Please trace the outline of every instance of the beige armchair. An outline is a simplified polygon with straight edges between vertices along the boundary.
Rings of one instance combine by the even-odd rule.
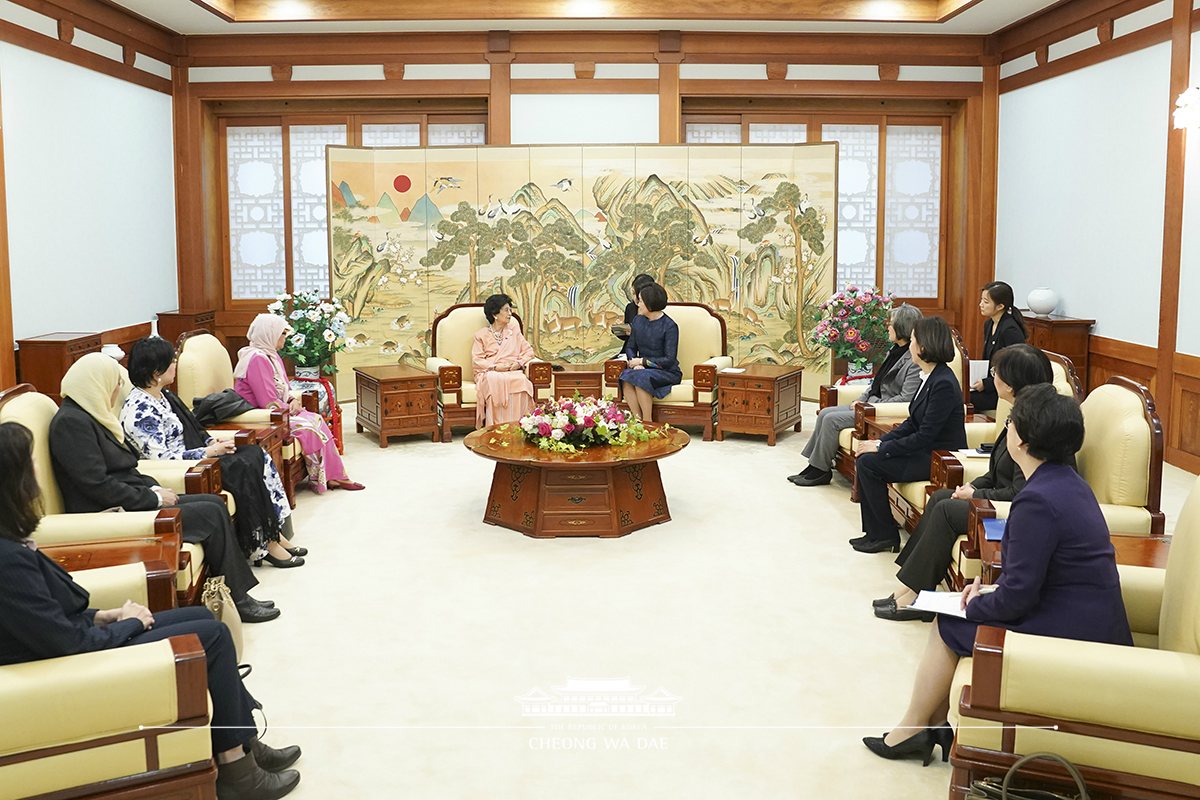
[[[855,427],[842,430],[839,436],[839,446],[834,468],[851,483],[851,501],[858,502],[856,471],[855,442],[868,438],[867,421],[875,419],[886,419],[898,423],[908,417],[909,403],[893,403],[863,404],[855,410]],[[866,387],[862,383],[845,387],[821,386],[819,400],[820,408],[841,405],[857,399]],[[969,388],[963,380],[969,372],[969,358],[958,331],[952,328],[956,351],[956,357],[949,365],[963,388],[964,402],[968,416],[972,413],[969,397]]]
[[[172,531],[180,539],[177,509],[125,513],[67,514],[55,479],[49,447],[49,425],[59,407],[48,397],[38,393],[26,383],[0,393],[0,423],[12,421],[20,423],[31,431],[34,441],[34,466],[44,516],[34,537],[43,545],[64,547],[55,558],[69,568],[104,566],[159,557],[178,567],[176,582],[181,604],[197,603],[205,574],[203,546],[195,543],[176,543],[173,555],[169,548],[152,553],[146,550]],[[220,491],[219,473],[209,464],[198,462],[143,461],[139,466],[160,467],[155,477],[178,493],[203,492],[214,486]]]
[[[450,442],[452,427],[476,427],[477,395],[473,372],[472,350],[475,333],[489,324],[483,310],[482,302],[453,305],[435,319],[432,326],[431,350],[432,356],[426,359],[426,370],[438,376],[438,408],[442,442]],[[535,360],[528,366],[527,374],[534,387],[534,399],[538,401],[540,391],[551,386],[551,366],[547,361]],[[523,321],[515,312],[513,316],[523,332]]]
[[[932,457],[930,481],[891,484],[889,488],[889,496],[895,517],[911,532],[922,516],[926,500],[934,491],[945,488],[953,489],[986,473],[990,464],[987,458],[968,458],[960,460],[956,454],[945,451],[935,451]],[[968,447],[977,448],[982,444],[995,442],[1005,424],[1012,405],[1001,398],[992,418],[969,420],[966,424]],[[1064,356],[1047,352],[1054,377],[1053,385],[1061,395],[1073,397],[1078,402],[1083,399],[1082,386],[1070,360]]]
[[[212,758],[204,652],[196,635],[189,635],[152,643],[0,667],[0,706],[4,723],[0,727],[0,800],[34,797],[107,798],[214,798],[216,771]],[[141,564],[102,570],[84,570],[71,576],[92,594],[96,607],[117,607],[129,598],[144,603],[152,596],[146,585],[147,572]]]
[[[979,628],[973,658],[960,661],[952,690],[952,710],[958,711],[958,735],[950,758],[954,768],[950,798],[960,798],[971,780],[1002,774],[1019,756],[1038,751],[1056,752],[1079,765],[1090,789],[1098,795],[1132,798],[1199,797],[1200,793],[1200,481],[1196,483],[1180,513],[1165,570],[1118,566],[1128,619],[1138,646],[1133,648],[1020,634],[993,628]],[[1033,772],[1048,782],[1062,781],[1062,772],[1039,764]]]
[[[665,311],[679,327],[677,359],[684,379],[664,397],[653,401],[653,422],[703,426],[703,441],[712,441],[717,412],[716,376],[719,371],[733,366],[733,359],[728,356],[726,321],[709,307],[701,303],[670,302]],[[605,370],[605,385],[615,388],[619,399],[622,389],[618,378],[624,362],[608,361]]]
[[[1105,384],[1093,390],[1081,405],[1085,426],[1084,443],[1076,458],[1078,472],[1092,488],[1111,533],[1161,537],[1165,529],[1165,516],[1160,508],[1163,456],[1163,432],[1152,395],[1141,385],[1122,377],[1113,377]],[[979,520],[990,517],[1007,519],[1010,503],[973,500],[967,535],[956,543],[951,569],[952,584],[960,586],[982,573],[978,538]]]

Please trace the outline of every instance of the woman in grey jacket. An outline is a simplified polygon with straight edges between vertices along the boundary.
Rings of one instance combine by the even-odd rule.
[[[908,304],[904,304],[892,310],[888,328],[889,339],[893,345],[868,388],[857,400],[849,404],[825,408],[819,412],[814,430],[802,453],[809,461],[809,466],[799,473],[788,477],[789,481],[798,486],[814,486],[830,484],[840,431],[854,426],[856,405],[868,403],[910,402],[921,385],[921,371],[912,360],[908,347],[913,325],[923,316],[920,310]]]

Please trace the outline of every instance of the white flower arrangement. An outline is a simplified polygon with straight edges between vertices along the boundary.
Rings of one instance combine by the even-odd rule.
[[[292,295],[285,293],[277,294],[275,301],[266,306],[269,312],[290,321],[286,331],[287,338],[281,353],[292,360],[297,366],[320,367],[324,373],[335,373],[337,369],[332,362],[334,353],[346,349],[345,329],[351,318],[344,312],[341,302],[335,299],[331,301],[322,300],[315,291],[301,291]]]
[[[1176,129],[1200,127],[1200,87],[1191,87],[1183,92],[1176,101],[1176,108],[1173,113],[1173,124]]]
[[[664,435],[669,426],[656,430],[646,428],[641,421],[622,411],[612,401],[577,395],[573,398],[545,401],[529,414],[521,418],[518,423],[528,440],[543,449],[571,453],[589,447],[603,445],[622,446]]]

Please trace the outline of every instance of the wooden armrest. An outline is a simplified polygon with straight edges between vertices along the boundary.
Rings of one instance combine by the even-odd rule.
[[[438,381],[442,392],[448,392],[460,390],[462,386],[462,367],[455,365],[441,366],[438,369]]]
[[[319,414],[320,402],[319,393],[313,390],[302,392],[301,396],[302,408],[306,411]]]
[[[222,485],[219,460],[215,458],[206,458],[199,461],[184,474],[185,494],[219,494],[222,489]]]
[[[984,538],[983,519],[996,518],[996,511],[990,500],[973,498],[969,501],[968,516],[967,539],[961,550],[963,556],[972,559],[981,559],[981,548]]]
[[[964,473],[963,466],[956,456],[951,451],[933,451],[931,459],[931,470],[930,485],[927,490],[929,494],[941,489],[955,489],[963,484]]]
[[[628,362],[620,359],[612,359],[604,361],[604,381],[606,386],[615,387],[619,388],[619,378],[623,371],[628,368]]]
[[[695,364],[693,374],[693,383],[695,391],[712,391],[716,384],[717,369],[715,365],[709,364]]]
[[[254,445],[258,443],[258,431],[242,427],[232,428],[213,427],[209,429],[210,433],[214,431],[223,434],[219,436],[214,435],[213,438],[226,440],[232,439],[236,446],[250,445]]]
[[[823,385],[819,387],[819,409],[822,409],[839,405],[838,400],[839,391],[838,387],[830,385]]]
[[[160,560],[145,561],[148,601],[148,607],[151,612],[157,612],[176,608],[176,570],[168,562]]]
[[[864,440],[868,438],[867,431],[867,421],[876,418],[876,410],[872,404],[864,403],[855,407],[855,416],[854,435],[858,438]]]
[[[544,361],[532,361],[527,366],[527,376],[533,385],[540,388],[545,388],[551,385],[553,372],[551,363]]]
[[[207,669],[205,652],[196,633],[169,638],[175,658],[178,721],[208,719],[208,698]]]
[[[981,625],[977,630],[973,653],[970,705],[972,709],[1000,711],[1001,679],[1003,667],[1003,651],[1006,633],[1005,629]]]
[[[181,556],[182,534],[179,508],[159,509],[155,517],[152,534],[118,538],[99,539],[58,544],[44,544],[38,548],[67,571],[73,571],[153,561],[160,561],[166,564],[178,564]],[[170,576],[173,594],[174,569]]]

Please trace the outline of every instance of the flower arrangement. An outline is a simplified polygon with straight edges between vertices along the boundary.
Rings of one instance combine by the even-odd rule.
[[[889,346],[887,330],[893,299],[892,295],[883,293],[872,287],[860,288],[849,284],[846,289],[835,294],[818,307],[824,316],[810,334],[810,344],[829,347],[834,357],[853,362],[856,370],[861,371],[880,360]]]
[[[666,427],[656,430],[649,429],[627,412],[622,411],[610,400],[582,397],[577,392],[574,397],[545,401],[537,406],[534,411],[520,419],[519,424],[527,440],[541,448],[558,452],[573,453],[585,448],[603,445],[624,446],[666,435]]]
[[[288,323],[285,342],[281,354],[289,358],[299,367],[318,367],[327,374],[337,373],[337,369],[332,360],[334,354],[346,349],[344,340],[346,324],[351,320],[337,300],[330,302],[322,301],[316,291],[300,291],[293,296],[282,292],[266,307],[270,313],[283,317]]]

